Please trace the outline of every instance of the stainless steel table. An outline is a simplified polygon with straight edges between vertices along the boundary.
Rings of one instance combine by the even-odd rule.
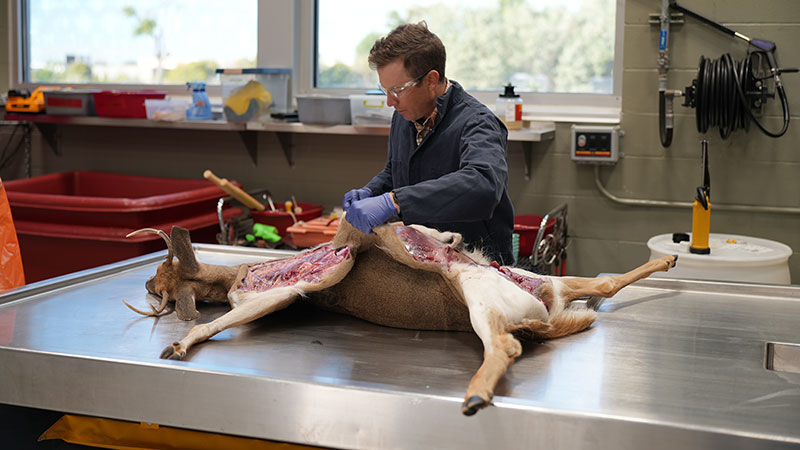
[[[186,361],[167,361],[157,358],[164,346],[183,337],[194,324],[210,321],[228,311],[224,305],[200,305],[201,319],[182,323],[172,314],[158,319],[141,317],[124,307],[121,298],[145,308],[145,283],[166,254],[162,252],[31,285],[0,296],[0,402],[9,404],[291,442],[343,448],[517,448],[584,449],[794,448],[800,446],[800,347],[785,344],[800,343],[800,286],[770,286],[657,279],[642,280],[601,305],[598,321],[583,333],[552,341],[523,343],[524,352],[497,386],[494,405],[469,418],[461,415],[460,405],[467,384],[482,360],[482,346],[475,334],[459,332],[423,332],[382,327],[345,316],[319,311],[303,303],[223,333],[194,348]],[[207,245],[195,245],[200,261],[227,264],[270,259],[286,253]]]

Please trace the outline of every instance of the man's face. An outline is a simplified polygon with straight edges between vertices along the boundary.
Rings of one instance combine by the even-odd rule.
[[[388,105],[394,107],[407,121],[414,121],[427,116],[433,111],[436,96],[435,91],[428,79],[428,73],[424,74],[409,74],[404,67],[402,61],[398,59],[377,69],[380,84],[386,93]]]

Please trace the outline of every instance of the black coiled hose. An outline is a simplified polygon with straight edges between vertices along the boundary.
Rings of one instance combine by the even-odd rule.
[[[774,133],[764,128],[751,112],[751,103],[746,94],[755,92],[757,79],[753,74],[753,57],[759,53],[755,52],[738,62],[729,54],[725,54],[715,61],[703,56],[700,58],[695,96],[696,108],[696,124],[699,132],[706,133],[709,127],[718,126],[722,140],[728,138],[734,130],[741,129],[747,131],[751,120],[768,136],[777,138],[785,134],[789,125],[789,109],[784,89],[780,81],[776,78],[776,89],[782,105],[784,122],[781,131]]]

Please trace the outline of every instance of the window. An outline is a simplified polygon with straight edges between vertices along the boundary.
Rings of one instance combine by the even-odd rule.
[[[23,42],[28,43],[23,50],[21,73],[24,83],[85,84],[149,84],[158,85],[183,84],[188,81],[218,82],[214,69],[226,67],[255,67],[257,51],[257,0],[228,0],[223,2],[205,0],[23,0]]]
[[[366,0],[316,0],[316,47],[313,88],[323,90],[371,89],[377,85],[377,74],[368,68],[367,57],[373,42],[401,23],[425,21],[430,29],[441,38],[447,50],[446,76],[457,81],[484,102],[491,103],[507,83],[513,83],[529,104],[552,103],[619,107],[621,87],[622,0],[443,0],[435,2],[416,0],[377,2]]]

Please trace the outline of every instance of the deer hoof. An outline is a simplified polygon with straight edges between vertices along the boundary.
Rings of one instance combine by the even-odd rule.
[[[476,395],[471,397],[466,401],[462,405],[462,413],[467,416],[473,415],[480,409],[488,405],[488,400]]]
[[[181,360],[183,356],[177,349],[179,345],[178,341],[166,347],[162,352],[160,356],[161,359]]]

